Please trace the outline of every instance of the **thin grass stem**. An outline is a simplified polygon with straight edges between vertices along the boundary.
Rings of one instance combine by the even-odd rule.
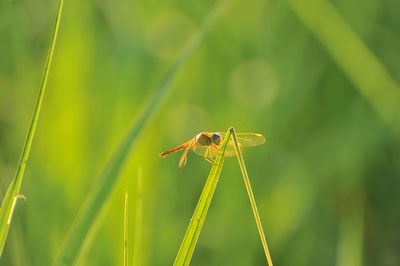
[[[230,137],[230,131],[228,131],[215,160],[212,167],[202,192],[199,199],[193,215],[191,219],[176,257],[173,265],[176,266],[185,265],[189,265],[195,248],[211,202],[217,185],[222,168],[224,160],[224,156],[226,147]]]
[[[267,260],[269,266],[273,266],[273,265],[266,239],[259,214],[254,196],[248,174],[246,168],[241,150],[238,141],[236,133],[234,128],[230,128],[230,132],[232,136],[233,141],[239,164],[242,174],[246,188],[250,201],[255,220],[259,233],[263,247]]]

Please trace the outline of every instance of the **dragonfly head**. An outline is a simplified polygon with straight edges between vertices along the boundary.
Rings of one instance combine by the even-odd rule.
[[[217,133],[213,133],[211,136],[211,143],[218,145],[221,143],[222,139],[222,138],[221,134]]]

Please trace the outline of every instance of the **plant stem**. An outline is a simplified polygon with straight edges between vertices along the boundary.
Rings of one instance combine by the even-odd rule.
[[[246,168],[242,154],[240,149],[235,130],[234,128],[230,128],[230,130],[234,143],[234,145],[238,160],[246,188],[250,201],[252,209],[261,240],[263,247],[267,260],[269,266],[273,266],[272,260],[268,247],[264,231],[261,222],[253,192],[251,186],[250,182]]]
[[[21,153],[16,173],[7,190],[0,209],[0,256],[2,254],[7,237],[12,218],[13,212],[17,203],[17,199],[23,197],[23,196],[19,194],[22,183],[25,170],[36,129],[43,100],[51,64],[55,48],[56,41],[58,34],[61,17],[63,6],[63,0],[60,0],[53,33],[41,82],[33,114],[28,131]]]

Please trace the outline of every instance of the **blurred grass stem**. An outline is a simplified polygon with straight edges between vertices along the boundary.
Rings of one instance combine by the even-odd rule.
[[[400,87],[395,80],[390,74],[378,57],[374,55],[360,37],[340,14],[336,9],[332,3],[325,0],[288,0],[289,5],[303,22],[321,43],[354,85],[394,132],[400,137]]]
[[[126,190],[125,194],[124,209],[124,266],[128,266],[128,193]]]
[[[141,264],[141,252],[142,242],[143,220],[143,191],[142,172],[142,168],[139,168],[138,173],[137,181],[136,194],[136,199],[135,222],[135,230],[134,245],[133,262],[133,266],[140,266]]]
[[[54,265],[73,265],[79,258],[82,254],[81,250],[83,245],[102,209],[105,203],[109,197],[130,153],[144,129],[150,122],[173,88],[172,84],[178,72],[194,49],[198,47],[204,37],[211,27],[229,8],[233,1],[222,1],[217,3],[207,16],[197,32],[195,32],[177,58],[168,69],[158,84],[156,89],[150,98],[142,111],[129,129],[125,137],[120,141],[111,158],[107,163],[99,177],[93,180],[93,184],[91,190],[88,194],[67,235],[64,240],[59,252],[54,261]]]

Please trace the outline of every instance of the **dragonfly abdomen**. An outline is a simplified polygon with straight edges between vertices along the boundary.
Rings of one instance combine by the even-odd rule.
[[[176,152],[182,150],[186,149],[189,145],[190,146],[193,140],[191,140],[187,142],[178,146],[174,147],[163,152],[158,156],[163,157],[164,157],[168,155]]]

